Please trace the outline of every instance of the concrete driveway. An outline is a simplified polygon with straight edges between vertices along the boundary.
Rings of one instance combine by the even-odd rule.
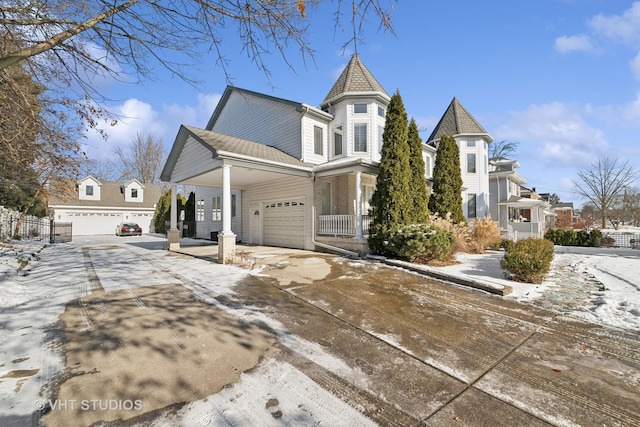
[[[164,251],[161,240],[135,238],[128,240],[83,242],[78,248],[77,268],[83,270],[80,286],[61,316],[62,324],[47,325],[48,335],[60,337],[67,367],[55,380],[53,403],[93,396],[101,401],[120,399],[145,402],[142,409],[75,411],[48,407],[44,419],[46,425],[87,425],[100,420],[119,420],[117,425],[369,425],[540,425],[640,425],[640,339],[636,333],[580,322],[555,312],[429,279],[380,264],[303,251],[250,247],[240,261],[255,272],[207,261],[211,247],[184,248],[200,258]],[[56,262],[55,251],[42,253],[42,266]],[[37,278],[37,266],[30,275]]]

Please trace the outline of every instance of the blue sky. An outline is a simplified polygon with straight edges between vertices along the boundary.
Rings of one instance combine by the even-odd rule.
[[[627,161],[640,171],[640,145],[637,139],[640,128],[640,1],[582,0],[488,1],[464,0],[455,2],[399,1],[392,14],[396,35],[379,31],[372,18],[364,42],[357,47],[360,58],[389,93],[400,90],[408,114],[416,119],[425,140],[455,95],[496,141],[507,140],[519,142],[516,156],[521,165],[520,172],[538,192],[558,193],[563,201],[583,202],[572,193],[576,172],[603,155]],[[86,150],[95,159],[109,154],[112,146],[130,143],[137,131],[163,140],[168,154],[180,124],[204,127],[226,85],[225,75],[215,64],[216,57],[203,55],[197,74],[204,81],[200,87],[194,87],[157,70],[156,80],[135,85],[110,82],[103,82],[103,92],[113,100],[108,107],[125,118],[110,130],[110,138],[105,142],[90,134]],[[322,9],[308,12],[311,46],[316,50],[315,61],[304,63],[297,51],[286,52],[296,71],[291,71],[276,53],[266,59],[271,71],[270,80],[242,53],[236,40],[227,37],[225,47],[234,86],[319,106],[354,51],[353,44],[343,53],[341,48],[349,35],[334,32],[331,17],[333,2],[328,2]]]

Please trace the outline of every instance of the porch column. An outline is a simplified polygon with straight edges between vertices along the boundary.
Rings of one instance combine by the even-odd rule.
[[[235,251],[236,235],[232,232],[231,225],[231,190],[230,165],[223,165],[222,169],[223,177],[222,211],[222,230],[218,237],[218,262],[224,264],[232,262],[235,255]]]
[[[363,230],[362,205],[361,182],[361,172],[357,171],[355,174],[355,178],[356,192],[355,191],[356,199],[356,211],[355,220],[356,222],[355,239],[363,239]]]
[[[177,186],[175,183],[171,183],[171,196],[170,219],[170,229],[167,231],[168,247],[169,250],[176,250],[180,248],[180,232],[177,227]]]

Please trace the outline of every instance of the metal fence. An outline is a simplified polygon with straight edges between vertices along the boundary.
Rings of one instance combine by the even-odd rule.
[[[40,241],[55,243],[71,242],[72,236],[72,232],[71,223],[55,223],[49,217],[40,218],[33,216],[27,215],[20,221],[21,212],[10,210],[0,205],[0,240],[7,240],[14,239]]]
[[[629,248],[633,248],[640,249],[640,233],[624,232],[607,232],[603,234],[603,238],[607,237],[611,239],[609,242],[604,241],[602,242],[613,247]]]

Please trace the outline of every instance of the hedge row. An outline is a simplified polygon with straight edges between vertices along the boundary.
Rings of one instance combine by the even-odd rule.
[[[592,247],[601,246],[603,243],[602,233],[596,229],[590,231],[582,230],[577,231],[572,229],[550,229],[545,233],[544,238],[551,241],[556,245],[567,246],[575,246]]]

